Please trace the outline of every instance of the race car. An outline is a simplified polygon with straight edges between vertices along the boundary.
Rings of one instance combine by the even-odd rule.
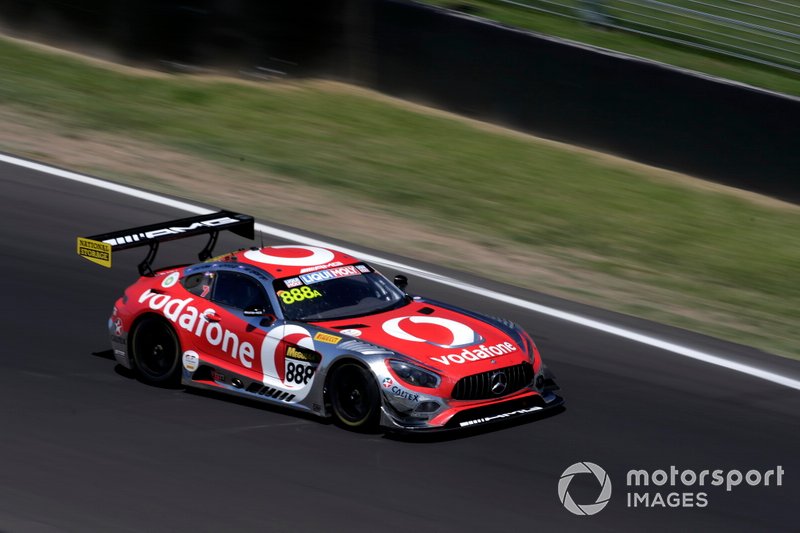
[[[215,390],[333,419],[338,425],[355,430],[420,432],[473,427],[515,418],[559,406],[564,402],[555,392],[558,388],[529,335],[514,323],[406,293],[407,277],[398,274],[391,282],[370,264],[338,250],[298,244],[247,248],[211,258],[220,231],[227,230],[253,240],[254,218],[239,213],[219,212],[77,239],[77,254],[109,268],[114,251],[143,246],[150,248],[139,268],[141,277],[116,301],[107,325],[116,362],[134,371],[141,381],[158,386],[181,386]],[[152,265],[160,242],[204,234],[211,236],[195,264],[153,269]]]

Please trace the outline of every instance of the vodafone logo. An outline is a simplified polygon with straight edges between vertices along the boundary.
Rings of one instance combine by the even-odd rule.
[[[178,326],[191,333],[201,341],[208,344],[209,348],[216,349],[228,354],[232,359],[237,360],[246,368],[252,368],[255,351],[253,345],[244,339],[240,339],[236,332],[223,327],[219,322],[209,322],[205,317],[214,312],[214,308],[208,308],[201,312],[198,308],[191,304],[195,298],[177,299],[167,294],[156,293],[148,288],[138,299],[139,303],[147,304],[150,309],[161,312],[163,316]]]
[[[381,326],[384,332],[396,338],[412,342],[426,343],[445,348],[457,348],[477,344],[483,340],[476,332],[466,325],[456,321],[440,317],[424,316],[404,316],[388,320]]]
[[[329,250],[312,246],[286,245],[284,246],[276,246],[269,248],[269,252],[265,252],[261,250],[250,250],[244,253],[244,257],[252,261],[259,263],[282,266],[308,267],[328,263],[332,261],[334,257],[334,253]]]
[[[388,320],[381,326],[384,332],[396,338],[410,342],[425,343],[447,349],[462,348],[461,352],[449,353],[437,356],[431,356],[429,359],[444,366],[457,365],[501,356],[517,351],[517,347],[510,342],[503,342],[488,346],[480,344],[484,339],[468,326],[457,321],[439,317],[425,316],[404,316]]]

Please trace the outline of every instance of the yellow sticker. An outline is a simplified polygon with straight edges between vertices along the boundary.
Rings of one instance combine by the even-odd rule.
[[[110,244],[85,238],[77,237],[77,254],[93,262],[111,269],[111,257],[112,247]]]
[[[317,290],[314,290],[305,285],[299,288],[293,288],[289,290],[281,290],[276,292],[277,296],[281,299],[284,304],[288,305],[308,299],[321,297],[322,293]]]
[[[321,332],[317,332],[314,337],[314,341],[315,340],[326,343],[333,344],[338,344],[342,339],[341,337]]]
[[[301,348],[296,348],[292,346],[288,346],[285,353],[286,357],[297,360],[310,362],[313,363],[317,363],[320,361],[320,357],[317,353],[310,350],[305,349]]]

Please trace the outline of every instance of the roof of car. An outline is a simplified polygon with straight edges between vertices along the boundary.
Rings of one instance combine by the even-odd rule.
[[[222,260],[233,261],[254,266],[266,272],[276,278],[285,278],[362,262],[356,258],[336,250],[312,246],[298,245],[285,245],[281,246],[270,246],[237,251],[214,259],[218,261]]]

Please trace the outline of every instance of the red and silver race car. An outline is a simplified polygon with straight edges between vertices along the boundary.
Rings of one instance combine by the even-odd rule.
[[[291,245],[244,249],[211,259],[211,253],[220,231],[229,230],[252,240],[254,227],[253,217],[225,211],[78,239],[78,253],[89,260],[110,267],[112,251],[146,245],[151,249],[139,267],[141,277],[116,301],[108,325],[114,356],[119,364],[136,371],[141,381],[158,385],[179,385],[217,390],[330,418],[348,429],[418,431],[471,427],[541,411],[564,403],[532,340],[519,326],[507,321],[405,293],[406,278],[400,274],[391,282],[368,263],[338,251],[314,246]],[[151,266],[160,242],[206,233],[210,239],[197,264],[153,270]]]

